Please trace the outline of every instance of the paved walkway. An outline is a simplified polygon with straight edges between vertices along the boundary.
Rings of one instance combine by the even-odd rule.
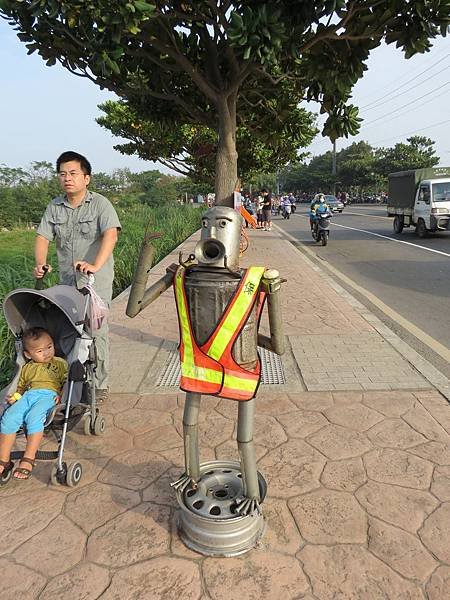
[[[259,468],[268,482],[268,496],[263,505],[268,531],[258,547],[242,557],[223,559],[204,557],[186,549],[179,539],[174,524],[176,501],[169,484],[183,468],[182,431],[183,395],[173,383],[174,377],[162,378],[172,363],[178,334],[172,290],[166,293],[134,320],[124,317],[125,296],[114,302],[111,319],[113,363],[112,398],[107,408],[108,428],[103,437],[86,437],[79,430],[71,433],[65,458],[77,457],[85,469],[78,488],[48,486],[50,463],[39,463],[30,482],[14,482],[0,490],[2,599],[121,599],[201,600],[392,599],[450,600],[450,408],[447,400],[436,388],[435,373],[378,321],[275,231],[253,231],[251,247],[245,256],[244,264],[268,264],[289,280],[282,289],[288,350],[282,361],[285,383],[262,385],[258,396],[255,439]],[[237,458],[235,402],[206,397],[202,403],[200,435],[202,459]],[[177,257],[176,251],[151,271],[150,281],[156,280]],[[182,246],[188,255],[195,243],[195,235]]]

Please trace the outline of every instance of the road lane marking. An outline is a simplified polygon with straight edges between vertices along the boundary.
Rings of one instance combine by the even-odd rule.
[[[450,349],[439,342],[384,303],[376,296],[355,282],[333,266],[327,260],[326,266],[337,278],[344,282],[350,287],[365,297],[388,317],[400,325],[420,341],[449,363],[450,361]],[[316,254],[302,242],[284,230],[279,228],[287,236],[298,244],[301,244],[304,251],[314,259],[319,258]]]
[[[402,240],[398,240],[389,236],[384,235],[352,227],[336,223],[333,223],[333,226],[335,226],[356,231],[361,232],[388,240],[393,242],[407,245],[428,251],[445,256],[450,257],[450,253],[448,253],[441,251],[425,247],[419,244],[408,242]]]
[[[401,240],[396,239],[388,236],[365,230],[344,225],[333,222],[333,227],[339,227],[360,232],[366,233],[366,234],[381,238],[388,240],[392,242],[403,244],[434,253],[448,257],[450,257],[450,253],[445,252],[433,249],[417,244]],[[310,217],[305,216],[306,219]]]
[[[349,211],[346,210],[345,213],[341,213],[344,215],[344,214],[347,215],[348,214],[358,216],[364,216],[374,218],[386,219],[390,220],[393,218],[391,217],[380,215],[372,215],[364,213],[353,212]]]

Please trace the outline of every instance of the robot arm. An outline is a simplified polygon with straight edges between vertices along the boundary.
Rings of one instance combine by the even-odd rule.
[[[174,274],[178,266],[173,263],[166,269],[167,273],[146,290],[146,286],[149,272],[152,264],[155,250],[151,244],[151,240],[157,238],[161,234],[155,234],[145,237],[137,264],[132,283],[126,310],[126,315],[132,318],[138,315],[147,306],[154,301],[173,284]]]
[[[265,271],[264,275],[261,281],[261,286],[267,294],[268,311],[270,332],[270,338],[262,334],[258,334],[258,345],[271,351],[279,355],[283,354],[285,350],[285,343],[283,331],[280,290],[281,290],[281,284],[287,280],[280,278],[278,270],[270,269]]]

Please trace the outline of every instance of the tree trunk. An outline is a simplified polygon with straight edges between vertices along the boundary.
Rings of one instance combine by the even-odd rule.
[[[220,102],[217,107],[219,125],[218,126],[218,140],[216,160],[215,187],[215,201],[217,205],[233,207],[234,205],[233,193],[237,182],[237,161],[238,157],[236,149],[236,94],[233,94],[227,98],[223,98]]]

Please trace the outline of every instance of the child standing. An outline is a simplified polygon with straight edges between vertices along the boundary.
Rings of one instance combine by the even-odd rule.
[[[30,360],[22,368],[16,392],[6,399],[10,406],[3,414],[0,424],[0,475],[12,469],[13,464],[10,460],[10,454],[18,431],[23,424],[26,428],[27,440],[24,456],[21,458],[19,467],[14,470],[13,477],[18,480],[25,480],[31,477],[35,456],[43,436],[45,422],[47,414],[60,399],[59,395],[66,380],[68,368],[67,362],[63,359],[55,356],[54,341],[44,328],[33,327],[23,333],[22,339],[24,356]]]

